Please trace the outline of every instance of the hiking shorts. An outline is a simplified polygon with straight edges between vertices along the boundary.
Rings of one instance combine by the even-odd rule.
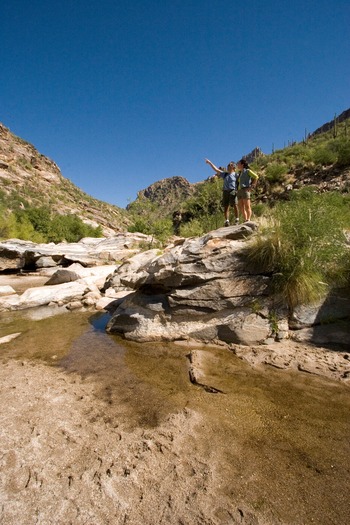
[[[237,193],[238,200],[240,199],[249,200],[251,197],[251,193],[248,188],[241,188],[243,189],[239,189]]]
[[[235,191],[233,190],[223,190],[223,196],[222,203],[223,201],[223,206],[226,207],[230,205],[232,206],[236,204],[237,204],[237,195]]]

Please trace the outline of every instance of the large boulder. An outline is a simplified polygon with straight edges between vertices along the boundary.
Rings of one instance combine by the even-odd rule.
[[[146,264],[129,273],[124,264],[116,273],[123,269],[122,284],[136,290],[119,305],[107,327],[107,331],[122,333],[126,338],[140,341],[159,340],[171,340],[192,338],[210,341],[220,339],[227,342],[256,343],[265,340],[271,331],[268,317],[265,313],[269,299],[269,280],[266,276],[249,273],[242,255],[242,250],[245,240],[256,230],[253,222],[242,225],[219,229],[200,238],[187,239],[154,258],[150,257]],[[253,305],[260,299],[260,307],[259,312]],[[133,260],[128,262],[132,269]]]
[[[104,292],[111,288],[119,290],[126,290],[137,289],[139,285],[143,283],[148,274],[147,270],[150,264],[160,255],[158,249],[152,249],[135,255],[121,264],[110,277],[106,281],[104,285]]]
[[[107,277],[115,271],[116,267],[115,265],[106,265],[87,268],[78,263],[74,263],[66,268],[60,268],[53,274],[47,282],[46,285],[56,285],[81,279],[87,279],[87,283],[93,281],[98,286],[102,288],[105,282]]]

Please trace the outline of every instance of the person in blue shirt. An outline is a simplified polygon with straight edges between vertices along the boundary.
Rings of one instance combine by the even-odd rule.
[[[238,224],[239,222],[238,204],[237,197],[237,175],[235,169],[236,167],[234,162],[230,162],[227,166],[227,169],[217,167],[209,160],[205,158],[205,162],[210,165],[215,172],[214,177],[219,177],[223,178],[224,182],[223,187],[223,197],[224,215],[225,221],[224,226],[229,226],[230,206],[233,206],[235,217],[235,223]]]
[[[243,158],[237,163],[238,173],[238,186],[237,191],[238,203],[239,209],[243,217],[244,222],[250,221],[252,213],[251,204],[251,189],[255,187],[258,180],[258,175],[251,170],[246,160]]]

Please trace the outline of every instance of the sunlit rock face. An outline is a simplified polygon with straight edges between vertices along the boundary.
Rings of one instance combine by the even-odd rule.
[[[268,337],[270,326],[268,318],[268,297],[269,277],[248,272],[242,253],[246,239],[252,235],[256,227],[252,222],[242,225],[219,229],[200,238],[184,240],[176,246],[169,247],[166,251],[128,275],[123,264],[116,272],[114,278],[116,283],[118,274],[123,285],[135,289],[135,293],[131,294],[119,305],[107,327],[107,331],[122,333],[126,338],[140,341],[185,339],[190,337],[209,341],[218,339],[229,342],[249,344],[264,340]],[[255,311],[253,303],[260,299],[259,312]]]
[[[97,266],[103,264],[111,264],[118,263],[140,252],[140,245],[151,242],[152,237],[144,234],[123,232],[115,235],[109,238],[84,238],[76,243],[69,243],[65,242],[57,243],[40,244],[18,239],[12,239],[0,242],[0,271],[27,269],[35,270],[44,267],[59,265],[66,267],[74,263],[79,263],[85,267]]]
[[[126,290],[135,290],[120,301],[107,327],[108,332],[123,334],[125,338],[138,341],[149,341],[189,339],[252,346],[263,343],[268,344],[290,338],[301,342],[328,345],[350,345],[350,299],[347,292],[334,290],[316,304],[299,306],[292,311],[274,297],[270,287],[271,276],[261,273],[259,268],[248,267],[243,250],[257,226],[251,222],[241,225],[218,229],[198,238],[177,240],[177,244],[170,246],[161,254],[152,250],[131,258],[116,269],[104,286],[119,292]]]

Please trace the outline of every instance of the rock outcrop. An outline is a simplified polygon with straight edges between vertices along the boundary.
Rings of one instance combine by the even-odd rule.
[[[123,334],[125,338],[137,341],[181,340],[192,339],[208,342],[222,342],[232,345],[246,345],[251,347],[262,343],[266,345],[289,338],[305,343],[329,345],[350,346],[350,298],[340,290],[331,292],[325,300],[314,305],[298,307],[291,313],[286,306],[276,304],[270,292],[270,276],[248,271],[243,252],[244,245],[257,227],[252,222],[241,225],[218,229],[200,238],[182,239],[175,245],[169,247],[160,255],[153,251],[138,255],[120,266],[104,285],[116,290],[134,290],[119,304],[107,326],[107,331]]]
[[[76,243],[41,244],[15,239],[0,242],[0,271],[11,270],[34,270],[45,267],[68,266],[76,262],[87,267],[98,265],[114,263],[119,263],[125,259],[139,252],[142,248],[144,244],[151,244],[153,237],[138,233],[128,233],[121,233],[109,238],[85,238]]]
[[[155,341],[196,340],[201,342],[227,344],[235,351],[236,345],[244,345],[252,349],[261,344],[267,347],[289,338],[301,344],[350,349],[350,297],[345,290],[332,290],[324,300],[312,305],[301,305],[290,312],[286,306],[276,303],[270,291],[270,276],[248,268],[243,249],[256,229],[256,224],[250,223],[215,230],[199,238],[178,238],[162,252],[155,249],[141,252],[136,242],[144,243],[146,236],[139,234],[121,235],[113,239],[84,239],[80,244],[40,245],[14,240],[1,243],[2,267],[8,270],[34,266],[36,279],[47,275],[46,285],[16,289],[5,282],[0,288],[0,311],[45,308],[51,312],[40,312],[39,316],[55,315],[63,310],[88,309],[109,311],[113,314],[107,326],[107,332],[124,334],[125,338],[137,341]]]
[[[16,293],[11,287],[7,286],[7,294],[3,293],[0,297],[0,311],[9,310],[22,310],[50,306],[51,310],[51,314],[59,313],[59,308],[67,309],[71,310],[75,309],[88,308],[103,309],[110,303],[114,301],[118,296],[116,292],[105,298],[101,291],[108,276],[116,270],[116,265],[107,265],[90,268],[85,268],[76,263],[71,266],[72,269],[58,269],[51,277],[44,286],[40,286],[30,287],[21,294]],[[102,300],[103,304],[101,308],[99,306]],[[119,293],[120,297],[126,293]]]
[[[183,240],[177,245],[166,250],[164,254],[156,256],[129,276],[125,271],[125,265],[121,265],[113,279],[117,279],[120,274],[122,285],[132,287],[136,292],[128,296],[117,309],[108,325],[107,331],[123,333],[126,338],[140,341],[161,340],[171,340],[193,338],[208,341],[220,340],[230,343],[238,343],[249,344],[264,341],[271,331],[268,315],[269,293],[269,277],[248,272],[241,251],[246,238],[252,235],[256,227],[252,222],[242,225],[219,229],[202,237]],[[126,264],[133,265],[131,260]]]
[[[180,203],[184,201],[189,197],[193,195],[196,185],[189,183],[184,177],[178,176],[173,177],[160,180],[152,184],[145,189],[138,191],[138,200],[145,198],[149,200],[150,202],[155,203],[167,209],[168,212],[171,212],[178,208]]]
[[[0,286],[0,311],[32,309],[45,306],[50,306],[50,315],[60,314],[60,309],[92,309],[99,310],[108,309],[109,304],[130,293],[130,288],[126,286],[122,289],[118,280],[119,291],[108,285],[109,281],[114,282],[111,276],[121,263],[132,256],[144,263],[147,256],[140,252],[144,245],[152,242],[152,238],[143,234],[135,233],[125,233],[106,239],[84,238],[79,243],[39,244],[15,239],[0,243],[0,269],[4,272],[25,271],[19,275],[26,276],[30,269],[33,276],[48,276],[44,286],[30,286],[21,293],[17,293],[10,285]],[[131,270],[136,267],[135,262],[131,265],[125,265]],[[156,256],[156,250],[151,250],[152,256]]]

